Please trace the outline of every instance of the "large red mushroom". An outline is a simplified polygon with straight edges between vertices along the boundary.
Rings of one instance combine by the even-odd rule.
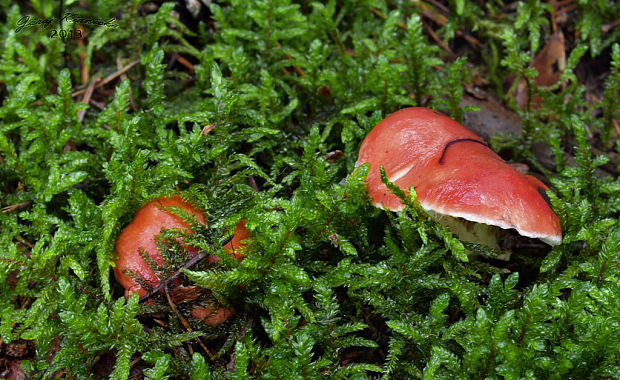
[[[461,218],[465,220],[517,231],[520,235],[541,240],[551,245],[561,244],[562,236],[560,222],[549,205],[545,191],[549,188],[536,178],[517,172],[494,152],[481,138],[457,122],[438,112],[425,108],[406,108],[393,113],[376,125],[362,143],[356,165],[371,164],[366,187],[375,206],[397,211],[405,208],[399,198],[390,192],[380,179],[380,166],[384,167],[388,179],[405,191],[413,185],[421,206],[451,227],[453,218]]]

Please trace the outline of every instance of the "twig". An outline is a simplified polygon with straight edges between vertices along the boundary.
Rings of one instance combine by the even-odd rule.
[[[324,160],[330,163],[336,162],[338,160],[343,156],[343,152],[340,150],[333,150],[335,151],[331,151],[321,157],[324,159]]]
[[[138,357],[131,361],[129,365],[130,369],[132,368],[139,363],[142,359],[142,358],[143,357],[139,356]]]
[[[103,86],[125,73],[133,67],[139,63],[139,60],[134,60],[127,65],[121,69],[109,75],[101,81],[94,88],[98,88]],[[72,97],[74,97],[83,94],[86,90],[87,89],[82,89],[76,91],[72,93]]]
[[[422,24],[429,34],[434,41],[445,51],[454,56],[455,54],[445,42],[438,36],[426,22],[422,21]]]
[[[134,98],[132,94],[131,88],[129,88],[129,94],[130,104],[132,108],[132,110],[136,113],[138,113],[138,109],[135,102]],[[122,69],[122,65],[120,59],[120,57],[117,57],[117,67],[119,70]],[[126,80],[127,78],[127,74],[123,74],[120,76],[121,80]]]
[[[439,2],[435,0],[427,0],[427,2],[432,4],[433,5],[437,8],[439,8],[442,12],[446,13],[450,13],[450,10],[446,6]]]
[[[190,71],[195,72],[195,68],[193,64],[190,62],[184,57],[180,55],[177,56],[177,61],[184,66],[190,70]]]
[[[1,209],[2,211],[2,213],[9,213],[28,206],[33,202],[29,201],[26,201],[24,202],[23,202],[7,206],[6,206]]]
[[[27,246],[31,249],[33,249],[35,246],[35,244],[18,235],[14,238],[19,242]],[[29,255],[28,257],[30,258]]]
[[[422,9],[422,15],[427,18],[441,26],[445,26],[448,21],[447,17],[439,13],[434,9],[423,3],[416,3],[416,6]],[[455,30],[455,34],[465,39],[469,43],[473,46],[480,48],[484,46],[479,40],[467,33],[463,32],[459,30]]]
[[[478,47],[476,48],[481,48],[485,45],[481,42],[479,40],[472,36],[459,30],[456,30],[455,33],[456,35],[460,36],[473,46]]]
[[[80,47],[79,55],[80,59],[81,70],[80,71],[82,84],[88,83],[90,78],[89,75],[89,70],[86,64],[85,65],[86,59],[86,49],[83,49],[84,45],[84,41],[81,39],[77,40],[78,47]],[[84,36],[85,31],[83,26],[77,27]]]
[[[96,101],[92,99],[91,99],[89,103],[90,104],[94,106],[100,110],[106,109],[105,108],[105,103]]]
[[[604,34],[608,33],[610,30],[620,25],[620,19],[618,19],[614,21],[605,25],[601,26],[601,32]]]
[[[182,273],[183,269],[188,269],[190,268],[208,256],[208,253],[202,251],[185,263],[182,267],[167,278],[160,282],[160,284],[147,293],[145,296],[140,298],[140,303],[147,299],[151,297],[157,293],[163,288],[171,281],[175,279]],[[225,239],[221,243],[221,247],[233,240],[234,234]]]
[[[302,77],[305,77],[306,75],[303,71],[302,69],[295,65],[293,66],[297,74]],[[285,53],[283,53],[284,57],[288,60],[292,60],[292,57],[288,55]],[[288,75],[289,74],[290,74],[284,67],[283,69],[284,73]],[[276,46],[279,48],[281,48],[281,44],[278,42],[276,42]]]
[[[447,23],[447,18],[440,14],[435,14],[423,5],[419,3],[419,7],[423,8],[422,15],[440,25],[443,26]],[[478,40],[472,36],[459,30],[456,30],[455,33],[459,36],[463,38],[472,45],[480,48],[484,45]],[[375,14],[383,19],[387,19],[387,16],[380,11],[374,8],[370,8],[371,12]],[[405,23],[399,21],[395,24],[399,27],[403,29],[408,29]],[[445,50],[448,46],[443,46],[440,42],[440,46]],[[428,31],[431,28],[427,28]],[[431,37],[435,38],[431,34]]]
[[[82,98],[81,103],[85,104],[89,104],[95,87],[96,83],[100,81],[102,79],[99,77],[97,77],[90,81],[90,82]],[[78,118],[80,122],[83,121],[86,111],[87,110],[79,110],[78,113]]]
[[[383,19],[387,19],[387,16],[377,9],[371,7],[370,10],[373,13]],[[403,29],[407,29],[407,27],[405,23],[398,21],[397,20],[396,25],[399,27]]]
[[[171,69],[177,59],[178,55],[178,53],[176,52],[174,53],[173,53],[168,62],[167,66],[167,70]]]
[[[66,153],[70,151],[77,151],[77,148],[75,144],[72,140],[73,139],[69,139],[63,148],[63,153]]]
[[[164,286],[164,289],[167,300],[172,310],[188,332],[192,332],[193,330],[187,321],[178,311],[175,304],[170,296],[169,291],[167,286]],[[213,355],[204,344],[199,337],[195,337],[196,340],[212,361]]]
[[[202,132],[201,130],[201,135],[206,135],[210,133],[215,128],[217,124],[215,123],[211,123],[213,124],[209,124],[203,127]]]
[[[255,180],[254,176],[250,174],[249,176],[248,174],[249,181],[252,188],[257,192],[259,191],[259,188]]]
[[[293,66],[298,75],[302,77],[305,77],[305,73],[297,66]],[[285,57],[288,57],[286,54]]]

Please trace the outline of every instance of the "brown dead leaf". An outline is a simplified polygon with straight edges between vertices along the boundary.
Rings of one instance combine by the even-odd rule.
[[[27,378],[21,366],[21,362],[25,360],[31,360],[35,353],[34,342],[22,339],[15,340],[5,345],[0,338],[0,378],[5,379],[24,380]]]
[[[565,67],[566,63],[565,40],[562,32],[558,31],[550,36],[545,46],[535,57],[532,62],[531,67],[538,71],[538,76],[534,79],[536,86],[541,87],[550,86],[554,84],[560,79],[562,72]],[[518,105],[521,109],[527,104],[527,91],[526,80],[522,78],[515,91],[515,97]],[[541,102],[540,98],[532,99],[531,105],[536,106]]]
[[[487,141],[490,141],[491,137],[498,134],[507,134],[515,136],[522,136],[522,121],[518,115],[502,106],[498,100],[494,98],[489,94],[480,89],[476,89],[476,96],[471,96],[465,93],[462,97],[460,107],[471,106],[477,106],[481,110],[477,112],[466,112],[463,116],[463,125],[477,134]]]
[[[563,33],[560,31],[550,36],[545,46],[534,59],[531,66],[538,71],[539,75],[535,79],[536,84],[539,86],[550,86],[558,81],[566,65],[565,44]]]
[[[21,367],[21,360],[15,359],[4,358],[0,357],[0,378],[5,379],[20,380],[24,380],[27,378],[26,375]]]
[[[338,160],[343,156],[343,152],[340,150],[336,150],[329,152],[322,157],[325,160],[330,163],[336,162]]]
[[[214,123],[212,124],[211,124],[204,126],[201,132],[201,135],[206,135],[213,130],[216,126],[216,124]]]

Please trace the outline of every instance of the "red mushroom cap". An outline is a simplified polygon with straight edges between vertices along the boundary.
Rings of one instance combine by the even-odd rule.
[[[190,309],[190,313],[194,318],[203,320],[207,325],[213,326],[217,326],[227,321],[235,312],[235,308],[226,308],[216,303],[209,306],[196,306]]]
[[[250,238],[249,231],[245,228],[246,219],[241,219],[237,224],[234,231],[232,240],[223,246],[224,251],[230,254],[230,256],[236,259],[240,262],[245,258],[245,253],[247,246],[245,240]],[[207,262],[211,265],[220,261],[219,257],[214,255],[210,255]]]
[[[375,126],[362,143],[356,165],[370,163],[370,169],[367,181],[368,192],[375,206],[397,211],[404,207],[399,198],[390,192],[381,181],[379,168],[383,166],[389,180],[404,190],[414,187],[421,205],[424,209],[451,216],[508,229],[514,228],[523,236],[540,239],[552,245],[560,244],[562,239],[561,227],[558,219],[545,199],[547,187],[536,178],[518,173],[489,148],[480,137],[447,116],[426,108],[406,108],[392,114]]]
[[[206,223],[203,212],[194,206],[182,200],[179,195],[152,200],[139,209],[133,220],[120,234],[116,243],[116,249],[118,256],[115,262],[114,272],[117,279],[126,290],[127,295],[137,291],[141,298],[148,293],[134,278],[126,273],[128,271],[134,273],[155,288],[160,284],[160,280],[139,253],[141,248],[146,253],[159,265],[164,265],[164,260],[160,254],[157,246],[155,236],[160,234],[162,229],[177,229],[187,232],[192,232],[189,225],[178,216],[167,211],[167,207],[179,207],[195,217],[202,224]],[[242,245],[241,241],[248,238],[249,234],[245,227],[244,219],[235,228],[233,240],[223,247],[228,252],[234,252]],[[191,258],[199,252],[195,247],[185,246]]]
[[[114,270],[117,279],[129,293],[137,292],[141,298],[148,292],[131,276],[126,273],[127,270],[141,277],[153,287],[159,285],[160,280],[140,255],[140,249],[144,250],[158,265],[164,265],[164,260],[160,254],[157,246],[155,236],[160,234],[162,229],[177,229],[190,232],[190,226],[179,217],[164,209],[170,207],[178,207],[195,216],[200,223],[205,224],[204,214],[192,205],[182,200],[180,196],[174,195],[170,197],[159,198],[146,203],[136,214],[133,220],[120,234],[116,243],[116,249],[118,256]],[[186,247],[191,256],[195,255],[198,251],[193,247]]]

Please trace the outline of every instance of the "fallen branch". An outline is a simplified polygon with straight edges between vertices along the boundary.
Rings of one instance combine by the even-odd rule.
[[[101,87],[112,81],[125,73],[133,67],[139,63],[139,60],[134,60],[127,65],[121,69],[109,75],[97,84],[96,84],[95,88]],[[80,95],[86,92],[86,89],[82,89],[76,91],[72,93],[72,97]]]

